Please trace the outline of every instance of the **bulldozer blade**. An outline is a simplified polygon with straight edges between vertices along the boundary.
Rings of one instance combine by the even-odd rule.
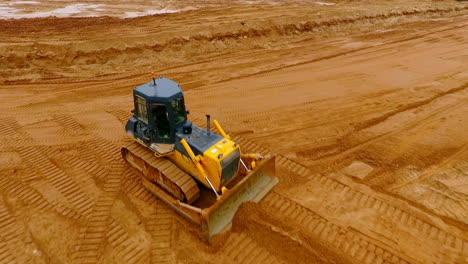
[[[247,175],[237,184],[231,189],[225,191],[218,201],[208,208],[202,209],[201,222],[202,228],[205,239],[208,241],[214,236],[228,230],[237,211],[243,202],[259,202],[279,181],[275,174],[275,157],[271,157],[259,163],[257,167]]]
[[[245,202],[259,202],[279,181],[275,174],[275,157],[268,157],[259,162],[257,167],[251,171],[231,189],[227,190],[212,204],[208,207],[202,208],[182,202],[176,199],[152,182],[143,177],[142,182],[145,187],[168,205],[175,209],[177,212],[191,221],[195,224],[201,226],[203,239],[209,243],[214,236],[229,230],[233,219],[241,204]]]

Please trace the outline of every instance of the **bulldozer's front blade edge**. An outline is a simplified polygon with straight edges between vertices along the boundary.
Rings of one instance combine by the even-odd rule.
[[[205,237],[208,241],[214,236],[221,233],[229,228],[234,217],[241,204],[245,202],[259,202],[279,181],[275,174],[275,158],[271,157],[258,164],[257,168],[251,172],[234,187],[231,189],[226,191],[214,205],[202,211],[202,227]]]

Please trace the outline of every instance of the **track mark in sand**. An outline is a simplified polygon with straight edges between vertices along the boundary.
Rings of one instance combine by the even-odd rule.
[[[18,231],[15,224],[16,220],[14,216],[10,214],[7,208],[3,202],[0,197],[0,239],[4,240],[8,245],[2,245],[5,251],[10,251],[4,254],[13,254],[9,256],[13,257],[13,255],[17,252],[17,248],[20,248],[21,244],[17,233]],[[16,261],[14,259],[9,261],[4,263],[12,263]],[[0,251],[0,263],[2,263],[2,254]]]
[[[466,100],[461,99],[456,103],[443,106],[428,114],[424,117],[413,122],[404,123],[399,127],[391,131],[386,132],[351,145],[346,148],[342,148],[340,144],[336,143],[307,151],[314,154],[306,154],[306,156],[314,160],[313,164],[326,161],[328,162],[335,163],[341,158],[345,158],[350,154],[374,143],[394,136],[403,131],[407,131],[416,127],[433,121],[435,116],[453,111],[455,109],[466,105]],[[346,142],[348,138],[354,134],[370,128],[381,123],[394,116],[426,105],[446,95],[450,95],[454,93],[462,91],[468,87],[468,84],[465,84],[427,99],[404,106],[388,113],[357,124],[352,132],[342,136],[338,140],[339,143],[341,141]]]
[[[107,110],[108,113],[114,116],[124,125],[125,125],[128,120],[129,120],[132,115],[132,114],[129,109],[128,111],[121,109],[110,109],[112,110]]]
[[[0,264],[13,264],[17,263],[15,258],[14,257],[10,252],[8,249],[8,245],[4,240],[3,236],[0,233]]]
[[[263,155],[271,155],[272,153],[272,152],[261,146],[251,141],[250,141],[243,137],[234,137],[234,138],[242,147],[244,149],[249,152],[255,153],[259,153]]]
[[[12,196],[19,199],[25,203],[25,204],[30,205],[40,210],[55,210],[59,214],[66,217],[79,221],[83,221],[81,214],[74,209],[69,208],[58,203],[54,201],[49,201],[44,198],[40,193],[28,185],[10,178],[4,175],[0,176],[0,190],[3,194]]]
[[[226,255],[232,258],[235,262],[244,263],[282,263],[273,255],[252,239],[243,233],[232,233],[229,238],[223,251]]]
[[[18,148],[24,146],[28,146],[36,143],[23,131],[15,118],[11,117],[4,118],[0,118],[0,139],[1,143],[0,145],[0,149],[11,148]]]
[[[272,208],[277,217],[282,219],[287,218],[287,222],[295,226],[300,226],[303,231],[310,235],[320,239],[323,243],[328,244],[340,250],[352,258],[357,260],[361,263],[369,264],[374,263],[387,263],[404,264],[415,263],[414,260],[410,262],[384,248],[379,246],[346,228],[334,224],[306,208],[273,191],[262,201]]]
[[[24,161],[20,158],[18,153],[14,151],[5,151],[0,149],[0,170],[4,171],[8,171],[9,170],[13,172],[16,170],[20,170],[25,167],[24,165]]]
[[[172,248],[173,244],[173,240],[172,236],[174,225],[173,218],[172,214],[173,214],[172,208],[168,208],[167,206],[158,206],[156,211],[154,211],[151,213],[146,225],[147,229],[152,236],[151,249],[151,263],[175,263],[174,252]]]
[[[455,168],[462,173],[466,175],[468,175],[468,159],[466,160],[460,161],[456,166],[455,164]]]
[[[116,143],[120,142],[125,135],[125,130],[121,120],[116,116],[109,110],[110,106],[101,106],[103,107],[93,108],[92,112],[86,113],[81,121],[83,124],[83,129],[86,133],[91,134],[94,136],[96,142],[104,140],[104,141],[109,142]],[[112,111],[118,111],[116,110],[112,108]]]
[[[141,183],[141,179],[136,170],[130,167],[128,167],[126,175],[128,176],[127,181],[122,188],[124,192],[135,197],[156,209],[150,215],[149,220],[148,218],[146,228],[152,236],[151,249],[151,263],[174,263],[175,259],[173,248],[173,235],[174,221],[173,216],[174,212],[173,209],[159,202],[158,198],[144,187]]]
[[[82,215],[86,217],[91,212],[93,204],[87,194],[83,192],[75,181],[69,177],[58,167],[54,164],[36,147],[23,147],[18,150],[22,157],[33,165],[58,191],[62,193],[74,208]]]
[[[114,249],[113,252],[118,258],[122,260],[122,263],[134,264],[145,263],[149,262],[147,250],[143,249],[138,242],[131,239],[131,238],[122,226],[118,222],[113,219],[111,219],[110,225],[106,233],[106,235],[108,242],[112,247]]]
[[[387,113],[381,116],[365,121],[355,125],[355,130],[354,132],[362,130],[378,124],[383,122],[392,117],[400,113],[414,109],[428,104],[441,97],[455,93],[463,90],[468,87],[468,82],[460,86],[437,94],[429,98],[419,101],[405,105]]]
[[[370,208],[391,220],[398,223],[400,227],[404,227],[409,232],[417,230],[418,232],[418,236],[423,236],[429,239],[438,241],[447,247],[452,248],[455,252],[462,253],[463,249],[461,245],[463,244],[467,244],[468,242],[456,235],[447,232],[419,217],[409,210],[403,210],[382,199],[373,196],[362,192],[333,179],[321,176],[314,176],[310,177],[310,180],[316,183],[319,188],[323,188],[340,192],[344,198],[341,202],[346,203],[346,207],[350,209],[359,209]],[[462,243],[451,243],[456,240]],[[389,228],[382,225],[384,229]]]
[[[97,199],[86,227],[77,246],[74,258],[78,263],[98,263],[105,238],[107,228],[110,221],[110,213],[116,196],[119,190],[123,171],[123,164],[117,163],[112,166],[112,171],[108,176],[103,188],[103,194]]]
[[[468,144],[460,145],[460,148],[454,153],[450,155],[445,157],[442,161],[437,164],[435,164],[425,171],[418,173],[414,171],[410,170],[404,179],[396,181],[396,183],[392,184],[389,189],[392,190],[397,190],[403,187],[416,181],[421,181],[439,173],[443,173],[449,170],[446,168],[455,168],[464,162],[462,161],[457,164],[450,164],[459,159],[462,160],[468,155]],[[378,180],[375,184],[382,184]]]
[[[314,213],[308,209],[292,201],[273,191],[265,197],[264,202],[276,209],[275,212],[279,212],[284,217],[289,217],[292,221],[296,221],[299,226],[307,227],[315,236],[337,248],[343,249],[346,254],[356,258],[362,263],[384,263],[385,260],[388,263],[410,263],[386,250],[373,244],[357,235],[351,233],[346,229],[333,224],[324,218]],[[311,172],[304,166],[282,156],[278,156],[278,161],[277,165],[293,171],[297,174],[307,177]],[[239,138],[239,142],[241,142],[242,146],[249,151],[270,154],[271,152],[258,145],[243,138]],[[352,243],[359,246],[355,246],[351,247]]]
[[[210,83],[210,85],[222,83],[238,79],[241,79],[264,74],[268,74],[274,72],[286,69],[309,64],[313,63],[337,58],[364,51],[370,50],[374,48],[384,47],[388,45],[396,44],[409,41],[428,36],[438,33],[447,31],[460,29],[466,27],[466,25],[462,25],[446,29],[439,30],[426,33],[402,39],[395,40],[375,45],[344,51],[334,54],[328,55],[321,57],[307,60],[285,65],[280,66],[275,68],[257,71],[249,74],[245,74],[237,77],[233,77]],[[460,10],[466,10],[468,7],[465,7]],[[435,12],[433,9],[431,12]],[[391,15],[391,17],[395,15]],[[293,26],[296,27],[296,25]]]
[[[449,248],[453,251],[455,255],[463,255],[463,244],[467,244],[468,242],[461,237],[447,232],[427,221],[415,215],[414,212],[397,207],[388,202],[364,193],[349,186],[344,185],[329,178],[321,177],[316,177],[311,179],[324,188],[331,189],[341,193],[343,200],[341,201],[348,210],[361,210],[367,208],[373,209],[377,213],[386,218],[398,224],[399,227],[403,227],[407,232],[412,233],[415,239],[421,239],[421,237],[425,237],[433,242],[438,241],[439,244]],[[390,228],[378,221],[379,226],[377,230],[381,229],[387,231],[394,239],[398,239],[398,233],[393,230],[386,230]]]
[[[458,220],[463,221],[468,218],[468,200],[463,198],[455,193],[450,195],[441,191],[430,187],[426,187],[424,191],[428,192],[427,203],[429,205],[436,210],[439,211],[445,215]],[[456,212],[462,212],[460,213]]]
[[[11,136],[15,134],[19,131],[20,127],[19,125],[13,117],[8,117],[6,118],[1,118],[0,121],[0,137],[7,137]]]
[[[81,159],[81,154],[80,157],[79,157],[71,155],[62,155],[55,157],[55,158],[60,160],[66,164],[85,172],[93,176],[97,181],[104,182],[106,178],[109,173],[109,168],[107,168],[99,164],[94,160],[90,160],[90,159],[85,160]]]
[[[333,190],[334,193],[342,193],[343,200],[333,206],[345,206],[350,209],[354,208],[359,209],[369,208],[389,219],[397,223],[399,227],[404,227],[405,231],[410,232],[418,231],[416,238],[424,237],[433,241],[437,241],[442,245],[451,249],[454,255],[459,256],[467,254],[468,242],[464,239],[456,234],[452,234],[421,218],[416,216],[411,210],[400,208],[391,204],[388,199],[384,199],[365,193],[358,188],[343,183],[337,180],[327,177],[315,174],[306,167],[281,155],[277,155],[277,166],[282,168],[315,183],[315,191],[317,195],[322,196],[327,193],[320,190]],[[238,141],[243,143],[243,147],[250,151],[260,151],[260,153],[271,153],[271,152],[244,138],[237,137]],[[378,220],[379,228],[386,230],[390,228],[382,224]],[[388,230],[388,233],[394,235],[398,240],[398,233],[393,230]],[[309,191],[314,192],[314,190]]]
[[[84,133],[83,127],[71,116],[69,115],[55,115],[54,118],[58,123],[64,127],[67,132],[73,135],[80,135]]]
[[[74,147],[79,153],[79,159],[85,161],[92,163],[99,163],[98,161],[100,156],[98,155],[93,146],[89,141],[82,141],[77,143],[80,145]]]
[[[88,141],[84,143],[86,148],[91,150],[96,154],[105,159],[109,164],[116,160],[120,160],[121,158],[120,147],[119,147],[115,144],[112,142],[102,138],[96,138],[96,139]]]
[[[466,226],[467,213],[468,207],[468,200],[464,198],[464,195],[452,190],[449,186],[438,180],[439,177],[443,178],[447,175],[456,176],[462,178],[461,172],[456,169],[461,163],[453,164],[457,160],[463,160],[468,153],[468,144],[460,145],[460,148],[454,154],[448,155],[441,161],[431,166],[424,170],[419,171],[409,166],[395,177],[392,173],[383,173],[380,175],[375,175],[365,183],[372,186],[386,186],[386,190],[393,196],[406,201],[417,207],[430,212],[444,219],[445,222],[457,226]],[[392,180],[391,184],[387,183]]]
[[[21,180],[25,183],[30,183],[41,178],[40,174],[35,171],[31,171],[30,173],[25,173],[22,175],[21,176]],[[29,165],[28,168],[31,168],[31,164],[27,164]]]

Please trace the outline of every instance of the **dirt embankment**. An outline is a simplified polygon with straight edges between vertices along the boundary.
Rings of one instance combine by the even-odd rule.
[[[221,17],[209,22],[181,24],[178,19],[183,15],[189,21],[203,15],[205,10],[188,11],[181,14],[168,14],[123,20],[109,17],[101,18],[70,18],[40,19],[0,21],[4,43],[0,50],[0,56],[3,81],[53,79],[64,77],[87,77],[104,75],[136,68],[150,70],[156,65],[172,65],[200,60],[204,54],[223,54],[240,49],[245,50],[254,49],[267,50],[286,43],[312,37],[348,34],[352,32],[377,30],[390,24],[409,22],[425,18],[438,18],[448,14],[463,14],[467,6],[441,6],[397,8],[385,5],[379,7],[375,10],[354,8],[350,11],[338,5],[325,9],[313,6],[285,7],[272,7],[273,10],[286,10],[294,14],[283,17],[273,16],[263,8],[251,7],[247,15],[228,20]],[[233,8],[231,12],[241,14],[243,9]],[[28,37],[26,43],[20,40]]]
[[[468,263],[467,204],[468,147],[467,128],[468,69],[466,64],[468,31],[466,3],[452,1],[363,1],[330,2],[276,1],[253,4],[206,1],[206,6],[192,11],[123,20],[111,17],[91,18],[52,18],[0,21],[0,263],[336,263],[455,264]],[[231,231],[212,246],[200,242],[198,229],[159,200],[141,185],[139,173],[123,162],[119,150],[129,139],[123,129],[133,107],[131,89],[148,81],[152,70],[180,82],[184,90],[190,119],[197,125],[205,126],[205,114],[209,113],[219,121],[244,151],[276,156],[276,169],[280,182],[259,204],[247,204],[238,212]]]

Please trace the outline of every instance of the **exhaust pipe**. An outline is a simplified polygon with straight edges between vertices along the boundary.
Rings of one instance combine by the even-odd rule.
[[[207,114],[206,116],[207,118],[207,135],[210,135],[211,133],[210,115]]]

